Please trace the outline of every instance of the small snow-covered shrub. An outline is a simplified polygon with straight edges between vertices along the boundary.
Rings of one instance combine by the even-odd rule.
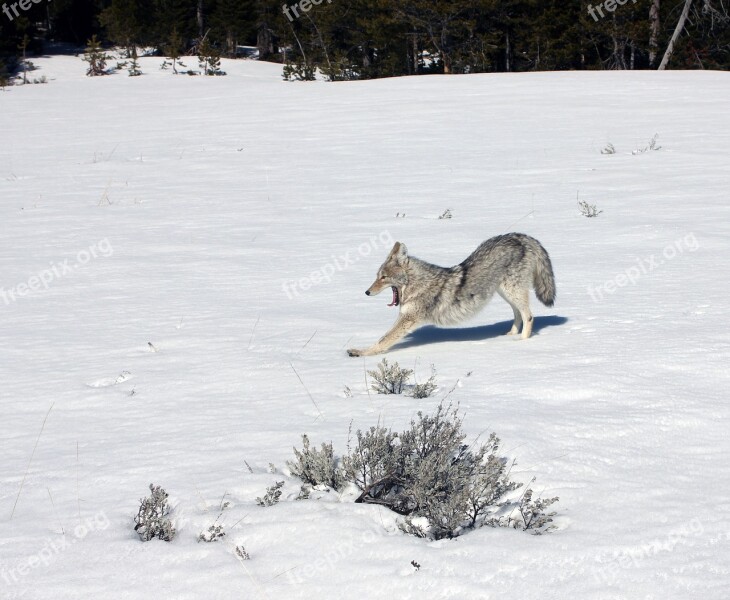
[[[579,210],[583,216],[590,218],[596,217],[604,211],[601,210],[597,210],[597,206],[589,204],[585,201],[578,201]]]
[[[213,525],[209,526],[208,530],[200,533],[198,537],[198,541],[211,542],[217,541],[222,538],[226,535],[223,529],[223,525],[216,522]]]
[[[279,502],[280,497],[282,493],[281,489],[284,484],[284,480],[279,482],[275,482],[275,484],[267,489],[266,493],[263,498],[259,497],[256,498],[256,501],[259,506],[266,507],[272,506]]]
[[[226,534],[223,527],[223,524],[218,522],[226,509],[230,506],[230,502],[221,500],[220,511],[213,524],[208,527],[207,531],[199,532],[198,541],[203,541],[208,543],[217,541],[223,538]]]
[[[144,542],[156,538],[169,542],[174,538],[176,531],[169,517],[171,510],[167,501],[168,493],[160,486],[149,485],[151,495],[140,500],[140,507],[134,519],[135,525],[134,529]]]
[[[402,369],[397,362],[390,366],[386,358],[377,364],[377,370],[368,370],[368,374],[372,377],[374,381],[371,385],[371,389],[379,394],[401,394],[408,380],[413,373],[411,369]]]
[[[236,546],[235,549],[235,553],[237,557],[241,560],[250,560],[250,554],[246,551],[245,547],[241,545],[242,546]]]
[[[525,530],[529,530],[536,535],[540,535],[555,528],[551,523],[556,513],[555,511],[547,513],[544,510],[559,500],[558,497],[544,499],[538,498],[533,500],[533,490],[529,487],[519,500],[516,510],[519,514],[516,518],[511,514],[507,521],[509,526]]]
[[[339,489],[343,483],[342,476],[336,464],[332,444],[321,443],[321,451],[311,447],[308,437],[305,433],[302,437],[303,447],[301,452],[294,447],[295,461],[286,461],[292,475],[301,479],[306,483],[313,486],[324,485],[334,489]]]
[[[410,394],[413,398],[420,399],[430,397],[437,388],[435,381],[436,377],[436,371],[432,364],[431,369],[431,375],[427,381],[421,384],[415,382]]]
[[[452,210],[447,208],[438,218],[440,220],[447,219],[451,219],[453,216],[451,211]]]
[[[656,151],[661,149],[661,146],[657,145],[658,134],[655,134],[649,142],[648,145],[642,148],[638,148],[631,153],[634,155],[636,155],[652,151]]]
[[[616,152],[616,150],[612,143],[608,143],[601,151],[601,154],[608,155],[617,153]]]

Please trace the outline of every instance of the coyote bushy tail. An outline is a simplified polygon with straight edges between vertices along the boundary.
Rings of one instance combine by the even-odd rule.
[[[534,271],[534,287],[536,296],[545,306],[552,307],[556,297],[556,291],[555,280],[551,262],[548,254],[541,244],[536,242],[537,247],[536,258],[537,258]]]

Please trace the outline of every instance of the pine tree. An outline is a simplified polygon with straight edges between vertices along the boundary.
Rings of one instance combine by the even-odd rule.
[[[285,25],[280,0],[255,0],[255,12],[256,16],[255,27],[257,32],[256,39],[256,45],[258,49],[259,56],[259,60],[269,60],[276,54],[278,37],[289,30],[286,24]],[[283,62],[287,62],[285,57]],[[285,42],[281,45],[287,45]]]
[[[23,84],[27,84],[27,72],[28,64],[26,58],[26,53],[28,45],[30,41],[29,35],[25,34],[21,42],[18,46],[18,49],[21,53],[21,65],[23,72]]]
[[[254,9],[252,0],[218,0],[210,16],[211,30],[213,39],[225,41],[225,54],[229,57],[235,57],[237,53],[237,47],[246,37],[253,38],[256,30],[255,23]]]
[[[198,57],[200,66],[203,70],[203,75],[225,75],[225,72],[220,70],[220,52],[215,48],[206,35],[198,46]]]
[[[142,3],[135,0],[112,0],[110,5],[99,14],[100,23],[106,28],[109,39],[125,48],[127,53],[127,57],[131,58],[133,48],[137,42],[142,41],[142,24],[140,15]]]
[[[174,74],[178,74],[176,66],[181,54],[183,46],[183,41],[175,26],[172,31],[169,38],[168,43],[165,47],[165,51],[168,57],[172,60],[173,72]]]
[[[95,34],[88,40],[84,58],[83,60],[89,64],[86,74],[89,76],[98,76],[107,75],[106,62],[109,58],[103,50]]]
[[[143,74],[139,67],[138,58],[136,47],[133,45],[132,49],[130,66],[128,70],[129,76],[139,76]]]

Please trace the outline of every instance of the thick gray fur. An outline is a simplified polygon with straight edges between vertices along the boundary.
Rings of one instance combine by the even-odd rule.
[[[529,290],[534,288],[537,298],[547,306],[552,306],[556,296],[555,281],[549,254],[536,239],[521,233],[510,233],[488,239],[460,264],[452,267],[441,267],[408,255],[404,244],[397,242],[380,268],[376,280],[365,293],[372,296],[391,286],[400,311],[396,324],[376,344],[364,350],[348,349],[349,356],[371,355],[384,352],[405,335],[420,325],[430,323],[442,326],[457,324],[477,314],[497,292],[513,308],[514,322],[509,334],[522,333],[522,338],[531,337],[533,319],[529,304]]]

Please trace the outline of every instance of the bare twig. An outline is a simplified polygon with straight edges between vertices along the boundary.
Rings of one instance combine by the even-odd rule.
[[[50,488],[47,488],[48,494],[53,508],[54,514],[61,530],[62,534],[65,535],[65,532],[62,524],[58,516],[56,509],[55,504],[53,500]]]
[[[257,317],[256,322],[255,322],[251,332],[248,348],[250,350],[252,342],[254,338],[255,331],[258,323],[260,319],[260,313]]]
[[[315,330],[315,331],[306,342],[300,349],[297,353],[298,354],[305,348],[314,337],[316,334],[318,330]]]
[[[317,404],[309,391],[296,370],[291,362],[290,363],[291,367],[301,384],[305,390],[311,401],[317,410],[320,415],[316,418],[322,417],[323,419],[323,415]]]
[[[28,473],[33,460],[36,449],[44,429],[48,417],[55,403],[56,402],[52,403],[47,412],[43,421],[42,426],[37,438],[30,458],[17,495],[11,514],[10,519],[12,520],[20,496]]]
[[[77,440],[76,447],[76,457],[77,461],[76,478],[77,502],[78,513],[79,525],[81,522],[80,499],[79,488],[79,445]]]

